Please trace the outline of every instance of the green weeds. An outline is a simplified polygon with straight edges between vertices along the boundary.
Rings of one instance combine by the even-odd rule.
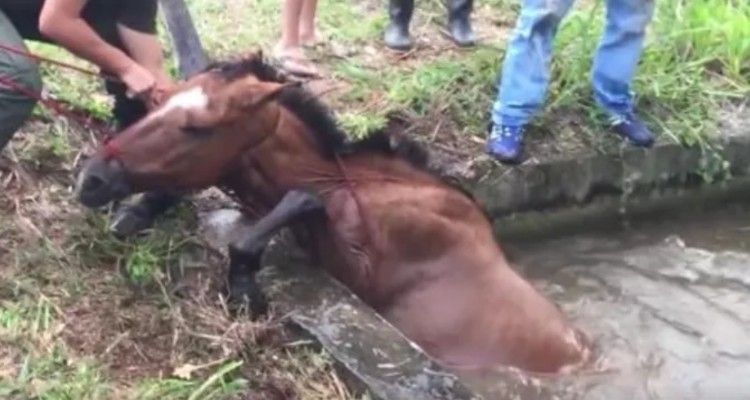
[[[716,134],[716,110],[727,102],[745,99],[750,91],[750,32],[750,5],[745,2],[710,0],[691,1],[681,0],[658,1],[655,18],[649,30],[645,51],[634,85],[639,111],[646,116],[661,134],[674,141],[688,145],[708,146],[707,139]],[[594,6],[575,11],[562,27],[552,68],[553,74],[547,118],[543,118],[544,124],[554,125],[554,116],[563,113],[577,113],[585,118],[590,126],[597,128],[599,115],[592,100],[589,79],[592,57],[602,30],[603,18],[603,6],[597,2]]]
[[[397,112],[419,118],[439,114],[470,135],[483,136],[502,60],[504,43],[491,36],[477,49],[459,52],[442,50],[437,57],[415,54],[412,62],[404,63],[383,52],[380,36],[388,18],[383,5],[369,2],[353,4],[336,0],[322,0],[318,10],[318,21],[327,45],[315,52],[334,79],[345,81],[350,85],[332,99],[343,126],[354,136],[361,137],[384,126],[390,114]],[[741,101],[747,98],[750,86],[750,4],[742,1],[706,0],[666,0],[658,2],[654,21],[650,27],[645,52],[634,85],[639,110],[665,138],[687,145],[706,146],[716,127],[716,109],[730,101]],[[563,130],[571,115],[589,144],[597,144],[603,128],[602,117],[592,99],[590,80],[591,61],[601,34],[604,18],[604,6],[599,2],[584,2],[564,20],[559,33],[551,70],[552,77],[547,106],[537,122],[550,132]],[[245,0],[231,3],[231,13],[226,4],[199,0],[187,0],[204,44],[213,58],[234,57],[261,47],[268,52],[279,37],[280,4],[271,0]],[[107,117],[110,100],[103,95],[91,96],[86,94],[101,93],[101,84],[95,79],[46,67],[45,81],[51,92],[64,99],[76,102],[98,116]],[[418,7],[414,24],[415,35],[426,32],[433,36],[438,19],[444,12],[439,2],[427,2]],[[518,12],[518,5],[504,0],[494,0],[477,9],[476,21],[501,17],[512,21],[512,14]],[[55,48],[42,45],[33,49],[70,62],[76,59]],[[52,152],[63,152],[64,143],[56,143]],[[513,27],[494,27],[493,34]],[[161,25],[161,36],[168,42],[165,30]],[[170,67],[174,69],[170,51]]]
[[[61,319],[56,306],[47,297],[37,295],[36,300],[28,294],[21,294],[13,302],[0,298],[0,347],[6,346],[11,352],[0,351],[0,397],[4,399],[30,399],[34,398],[54,400],[81,399],[107,399],[108,388],[98,367],[90,361],[73,359],[64,344],[58,341],[56,336],[62,328]],[[3,356],[16,361],[10,366],[5,364]]]
[[[236,372],[242,365],[241,360],[224,364],[204,380],[165,379],[145,382],[141,384],[142,388],[137,391],[136,398],[143,400],[211,400],[225,399],[231,396],[238,394],[247,389],[247,380],[237,376]]]

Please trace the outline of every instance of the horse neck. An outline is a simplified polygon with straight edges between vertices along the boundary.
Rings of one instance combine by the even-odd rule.
[[[243,154],[237,167],[233,168],[235,172],[225,177],[223,185],[237,194],[243,202],[251,198],[255,201],[264,203],[272,207],[289,189],[304,188],[323,190],[340,176],[334,162],[321,154],[307,127],[289,111],[280,106],[279,118],[271,129],[273,133],[259,145],[248,150]]]
[[[294,118],[290,125],[295,129],[288,129],[282,134],[275,135],[275,141],[269,143],[269,148],[261,150],[258,159],[267,158],[265,165],[273,165],[273,174],[287,175],[290,186],[283,187],[284,190],[302,187],[310,188],[322,192],[349,184],[348,180],[360,184],[369,182],[380,183],[386,181],[398,181],[407,182],[411,185],[419,183],[435,183],[433,177],[399,157],[384,154],[376,150],[360,150],[352,154],[323,154],[308,127]]]
[[[345,156],[327,156],[322,154],[311,129],[284,107],[280,107],[279,119],[275,124],[274,133],[260,145],[249,150],[243,155],[238,174],[232,177],[227,185],[246,202],[264,203],[268,208],[274,206],[287,191],[300,188],[309,189],[319,193],[326,193],[333,189],[345,187],[352,182],[361,183],[367,182],[404,181],[412,185],[418,182],[429,184],[434,183],[434,179],[400,158],[365,150]]]

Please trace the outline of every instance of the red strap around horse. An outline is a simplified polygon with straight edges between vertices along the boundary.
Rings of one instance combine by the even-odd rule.
[[[377,253],[369,255],[372,257],[378,257],[377,250],[379,247],[378,243],[376,242],[375,231],[369,216],[364,207],[358,192],[357,192],[353,182],[348,175],[347,170],[339,154],[335,154],[335,160],[339,170],[346,185],[353,198],[358,212],[363,222],[366,238],[375,251]],[[372,272],[368,265],[364,265],[366,277],[370,279]]]

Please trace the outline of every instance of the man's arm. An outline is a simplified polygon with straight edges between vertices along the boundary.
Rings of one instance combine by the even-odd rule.
[[[124,45],[135,61],[142,66],[152,74],[155,81],[146,103],[149,108],[155,107],[162,102],[165,97],[171,92],[174,86],[172,79],[165,70],[162,48],[157,36],[153,34],[141,32],[131,29],[123,25],[118,25],[119,34]]]
[[[171,81],[166,73],[162,47],[156,35],[137,31],[120,24],[118,27],[120,37],[124,45],[127,49],[133,60],[151,72],[158,82]]]
[[[81,12],[87,0],[46,0],[41,11],[39,26],[40,32],[73,53],[97,65],[107,72],[119,76],[127,70],[133,62],[125,53],[105,42],[81,17]]]
[[[132,93],[139,94],[148,90],[154,85],[154,77],[150,72],[142,67],[122,51],[104,41],[81,17],[81,12],[87,0],[46,0],[42,8],[39,23],[41,33],[73,53],[97,65],[103,70],[120,78],[128,87]]]

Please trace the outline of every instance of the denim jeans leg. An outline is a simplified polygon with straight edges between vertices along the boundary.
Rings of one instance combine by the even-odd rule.
[[[598,47],[593,66],[592,79],[595,100],[612,118],[632,112],[633,106],[631,83],[641,56],[646,29],[652,18],[654,9],[654,0],[607,0],[606,22],[605,31]]]
[[[513,34],[507,48],[496,99],[492,107],[492,123],[517,126],[526,124],[534,115],[544,102],[549,78],[549,66],[552,53],[552,44],[560,22],[572,5],[573,0],[523,0],[522,10]]]

